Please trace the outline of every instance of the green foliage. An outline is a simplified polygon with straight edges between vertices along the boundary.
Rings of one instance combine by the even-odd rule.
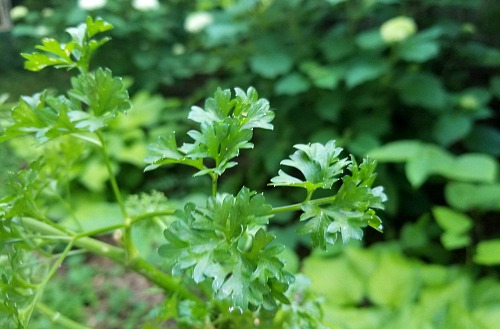
[[[159,254],[173,263],[173,273],[178,275],[186,271],[197,284],[210,278],[215,297],[219,299],[229,299],[232,307],[242,310],[249,308],[256,309],[262,306],[268,309],[275,309],[278,301],[289,303],[284,294],[294,277],[282,269],[284,264],[277,256],[285,248],[277,244],[269,245],[274,239],[273,235],[266,233],[264,228],[268,221],[271,206],[265,203],[264,197],[244,188],[236,196],[228,195],[209,198],[205,207],[197,207],[193,204],[187,204],[184,209],[175,215],[180,219],[176,221],[164,232],[168,243],[159,248]]]
[[[376,214],[374,209],[378,209],[383,208],[383,203],[387,198],[383,191],[383,187],[370,188],[375,179],[374,171],[375,167],[375,162],[371,160],[365,160],[359,167],[353,158],[349,167],[352,175],[345,175],[342,179],[342,184],[331,203],[325,207],[313,204],[306,204],[302,206],[303,213],[300,219],[307,222],[305,226],[300,231],[304,233],[311,233],[313,246],[319,246],[324,249],[327,244],[334,244],[339,234],[342,236],[342,240],[345,244],[352,238],[360,240],[363,235],[361,227],[370,226],[382,232],[382,221]]]
[[[37,71],[49,66],[59,69],[77,67],[79,73],[71,79],[71,88],[64,95],[54,96],[46,90],[31,97],[23,96],[13,109],[0,139],[32,138],[43,147],[43,155],[32,161],[27,168],[12,174],[9,192],[1,200],[1,262],[8,263],[2,273],[1,296],[3,325],[27,328],[35,312],[58,325],[69,328],[88,328],[42,303],[46,289],[60,267],[73,252],[88,252],[107,258],[141,275],[169,295],[167,303],[175,304],[176,312],[161,312],[150,323],[172,320],[179,325],[236,327],[262,321],[275,328],[321,328],[319,301],[306,292],[300,297],[293,295],[307,286],[303,278],[289,293],[296,276],[287,271],[280,255],[286,247],[275,241],[275,236],[267,231],[274,213],[303,210],[302,220],[311,218],[310,210],[324,211],[330,223],[317,232],[305,226],[305,232],[312,233],[313,245],[324,247],[335,242],[331,237],[341,231],[345,243],[350,237],[361,238],[360,228],[369,225],[381,230],[381,221],[373,209],[381,209],[386,198],[381,187],[371,188],[375,178],[375,161],[365,160],[359,167],[353,157],[340,159],[334,141],[295,146],[300,151],[281,163],[303,171],[304,179],[299,181],[309,194],[302,203],[273,208],[262,195],[243,186],[237,194],[221,193],[217,184],[220,176],[235,165],[241,149],[253,148],[252,140],[254,127],[272,131],[274,115],[267,100],[259,98],[255,89],[229,91],[218,88],[213,97],[206,100],[204,108],[193,106],[188,118],[201,126],[199,130],[190,130],[186,134],[194,140],[177,148],[174,132],[151,147],[153,155],[147,159],[149,171],[165,164],[180,163],[198,168],[196,176],[208,174],[212,181],[211,192],[204,207],[188,201],[180,211],[160,193],[142,194],[130,197],[125,201],[113,167],[111,145],[117,129],[111,122],[130,108],[128,93],[122,80],[103,67],[89,72],[90,55],[109,38],[94,40],[94,35],[112,29],[109,23],[88,18],[85,24],[67,30],[73,40],[67,44],[46,40],[38,48],[51,54],[26,54],[27,68]],[[86,177],[83,171],[75,169],[81,160],[95,152],[100,153],[101,165],[110,183],[113,201],[99,199],[71,200],[72,181]],[[151,250],[159,243],[159,253],[175,275],[183,275],[185,280],[178,280],[160,270],[158,258],[151,256]],[[312,192],[318,188],[330,190],[339,178],[343,185],[328,198],[312,199]],[[97,235],[112,233],[118,247],[99,240]],[[197,294],[180,285],[187,281]],[[163,233],[164,241],[157,240],[158,227]],[[140,236],[141,231],[153,233],[148,239]],[[273,185],[295,186],[282,181]],[[322,241],[318,236],[327,236],[326,230],[330,236]],[[352,175],[345,175],[343,169],[348,169]],[[242,318],[235,315],[234,310],[239,310]],[[42,263],[43,273],[36,271]]]
[[[498,166],[496,161],[493,157],[483,154],[465,154],[458,156],[454,156],[445,150],[435,145],[408,140],[389,143],[379,148],[371,150],[369,155],[375,159],[382,162],[401,162],[405,163],[405,171],[408,179],[414,187],[420,187],[431,175],[441,175],[451,180],[467,182],[493,183],[497,177]]]
[[[166,242],[162,230],[178,219],[171,214],[187,201],[173,198],[180,196],[204,208],[207,200],[199,192],[206,180],[186,180],[182,166],[169,166],[167,171],[141,172],[147,143],[161,136],[148,159],[149,170],[160,164],[184,163],[212,177],[212,198],[220,191],[239,191],[243,184],[258,192],[278,172],[280,160],[288,156],[290,145],[328,145],[330,140],[357,156],[379,160],[378,179],[389,199],[384,217],[384,235],[368,236],[368,241],[383,239],[397,240],[406,253],[448,266],[463,265],[480,275],[496,272],[498,230],[495,223],[500,207],[498,164],[500,133],[498,126],[499,76],[500,57],[497,20],[499,4],[487,0],[433,1],[312,0],[308,1],[222,1],[214,0],[159,2],[148,8],[139,8],[140,1],[109,0],[100,8],[84,9],[84,1],[43,1],[22,1],[28,13],[16,18],[12,33],[0,34],[0,70],[6,74],[0,82],[0,95],[7,91],[13,98],[0,97],[0,108],[5,109],[21,94],[29,94],[47,87],[63,90],[46,92],[45,99],[59,95],[72,100],[65,90],[73,88],[62,72],[42,71],[38,79],[14,70],[21,67],[18,52],[28,53],[40,38],[62,34],[66,27],[85,21],[89,11],[104,18],[117,28],[106,32],[117,46],[101,48],[93,63],[132,78],[132,109],[105,123],[97,132],[103,135],[112,170],[124,194],[155,188],[170,196],[168,203],[158,216],[143,220],[143,214],[126,209],[133,221],[132,235],[141,255],[159,265],[160,257],[151,250]],[[86,117],[88,125],[72,133],[64,133],[79,122],[67,122],[62,113],[59,132],[42,123],[39,128],[42,143],[47,130],[60,141],[75,146],[71,152],[61,146],[59,158],[70,159],[56,170],[44,169],[42,177],[57,177],[57,192],[44,190],[37,199],[38,208],[67,227],[104,230],[107,224],[116,226],[125,221],[118,204],[109,201],[110,170],[102,159],[99,140],[88,127],[100,127],[104,122]],[[245,86],[253,85],[277,109],[273,124],[279,134],[255,130],[255,150],[238,151],[238,158],[212,150],[213,156],[241,164],[237,168],[218,166],[226,175],[217,184],[215,158],[194,158],[183,152],[183,143],[202,145],[207,153],[209,132],[184,120],[183,108],[200,103],[219,86]],[[336,317],[330,327],[478,327],[498,323],[492,310],[499,306],[493,301],[471,315],[470,306],[458,303],[476,292],[464,289],[459,299],[455,294],[437,315],[422,304],[401,303],[401,312],[388,312],[386,306],[370,307],[366,297],[352,299],[361,306],[325,312],[326,317]],[[308,206],[324,216],[309,233],[321,235],[336,220],[327,214],[345,176],[353,176],[347,168],[339,175],[328,176],[325,162],[313,162],[297,149],[302,169],[323,166],[324,182],[333,181],[330,189],[311,182],[298,167],[285,165],[287,187],[302,186],[311,200],[282,208],[299,212]],[[210,327],[212,313],[221,315],[217,326],[244,328],[260,323],[262,327],[281,326],[261,315],[246,310],[236,322],[227,302],[216,299],[212,305],[179,298],[169,324],[181,314],[186,327]],[[269,228],[288,249],[277,257],[298,256],[290,249],[297,247],[305,261],[310,239],[296,236],[294,230],[317,220],[313,217],[296,224],[295,213],[284,213],[277,206]],[[52,159],[44,162],[53,164],[58,153],[47,143],[33,150],[29,136],[11,139],[0,157],[5,169],[7,159],[14,162],[9,168],[25,167],[16,158],[36,159],[41,154]],[[282,205],[303,200],[303,189],[282,188],[265,191],[267,202]],[[48,41],[52,54],[40,48],[37,56],[49,56],[68,69],[78,60],[70,53],[71,62],[65,63],[65,43]],[[217,144],[225,128],[213,123],[212,146]],[[392,266],[388,260],[376,277],[383,283]],[[50,204],[58,194],[70,201],[63,207]],[[204,139],[182,138],[189,128],[201,134]],[[359,294],[358,280],[339,283]],[[245,145],[246,135],[233,127],[231,135],[244,137],[232,141]],[[200,284],[208,297],[213,295],[208,278]],[[350,219],[348,229],[359,236],[357,222]],[[280,305],[277,315],[286,307],[294,308],[293,299],[287,295],[292,305]],[[330,279],[320,286],[322,291],[335,284]],[[11,121],[1,115],[0,126],[9,126]],[[169,98],[165,101],[158,101],[157,92]],[[400,279],[407,283],[405,265]],[[97,34],[87,39],[104,40]],[[56,118],[47,110],[43,114],[50,118]],[[341,231],[326,236],[334,239]],[[327,196],[319,202],[313,196]]]
[[[160,142],[150,148],[154,155],[145,160],[151,164],[146,170],[154,169],[163,164],[172,163],[180,163],[192,166],[200,170],[194,176],[207,174],[219,176],[223,174],[226,169],[233,167],[238,163],[230,160],[239,155],[240,149],[253,148],[253,144],[249,142],[253,135],[253,128],[273,129],[271,122],[275,114],[270,110],[268,101],[264,99],[259,99],[256,90],[250,87],[246,93],[241,89],[235,88],[235,98],[231,99],[231,90],[217,90],[213,98],[208,98],[205,103],[205,109],[193,105],[189,115],[190,119],[200,124],[200,131],[191,130],[187,133],[194,141],[194,143],[184,143],[182,147],[178,148],[176,143],[175,134],[171,133],[167,138],[160,138]],[[213,168],[205,166],[203,159],[213,159]]]
[[[129,108],[128,92],[124,88],[122,80],[118,78],[113,78],[111,71],[106,69],[98,69],[94,72],[88,72],[90,57],[95,50],[104,43],[105,38],[98,42],[92,39],[95,34],[109,30],[113,27],[105,21],[89,18],[86,24],[82,24],[77,28],[69,29],[68,33],[72,36],[72,41],[62,46],[55,40],[51,39],[42,41],[44,45],[36,48],[61,56],[60,52],[67,55],[67,65],[61,65],[61,60],[41,53],[25,54],[27,68],[35,71],[39,71],[48,66],[78,68],[82,74],[71,79],[72,89],[68,91],[68,96],[51,96],[46,91],[30,97],[24,96],[18,105],[13,109],[12,118],[15,122],[8,126],[0,141],[6,140],[16,136],[35,133],[37,140],[42,143],[60,136],[70,134],[86,139],[86,133],[95,131],[106,126],[106,121]],[[71,61],[70,54],[74,57],[76,62]],[[100,143],[96,140],[89,140],[95,143]],[[63,47],[57,52],[58,47]]]
[[[315,143],[308,145],[299,144],[294,146],[298,151],[292,154],[289,159],[281,161],[281,164],[298,169],[304,175],[305,181],[294,177],[281,170],[278,173],[279,175],[271,179],[272,186],[286,186],[301,187],[306,189],[309,197],[317,188],[330,189],[335,182],[339,179],[338,176],[342,174],[344,169],[351,163],[347,158],[339,159],[338,157],[343,148],[336,147],[334,141],[330,141],[325,146],[319,143]]]
[[[105,43],[111,39],[108,36],[97,41],[94,37],[95,35],[109,30],[113,28],[111,24],[101,19],[94,20],[89,16],[86,22],[76,27],[70,28],[66,30],[71,37],[71,42],[60,44],[56,39],[46,38],[42,40],[42,45],[36,46],[36,48],[45,52],[45,53],[36,52],[31,54],[21,54],[27,60],[25,63],[25,68],[32,71],[39,71],[50,66],[54,66],[57,68],[66,68],[68,69],[77,68],[83,72],[87,71],[89,66],[90,58],[97,48],[101,47]]]
[[[421,328],[425,327],[434,328],[496,328],[499,314],[498,300],[498,292],[500,288],[498,281],[488,278],[477,280],[465,269],[434,264],[430,264],[406,257],[395,244],[385,243],[366,250],[352,245],[347,246],[344,252],[329,256],[317,254],[307,259],[304,265],[304,273],[309,276],[312,282],[312,290],[325,298],[324,308],[325,324],[333,328]],[[321,273],[335,273],[335,280]]]

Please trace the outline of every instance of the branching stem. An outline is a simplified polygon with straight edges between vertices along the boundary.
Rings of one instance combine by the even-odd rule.
[[[48,318],[52,323],[60,325],[68,329],[92,329],[92,328],[78,323],[72,320],[58,312],[55,311],[43,303],[39,302],[36,306],[36,310]]]
[[[275,207],[270,211],[269,210],[269,214],[274,214],[286,212],[290,212],[297,211],[301,210],[304,205],[308,204],[319,205],[332,203],[335,200],[335,196],[329,196],[331,197],[327,197],[315,199],[307,201],[307,199],[303,202],[285,206]]]
[[[181,297],[193,300],[200,300],[200,298],[181,286],[179,281],[168,275],[139,256],[129,262],[126,257],[125,251],[122,249],[101,241],[88,237],[80,237],[73,233],[74,243],[75,246],[81,248],[98,255],[111,259],[117,263],[129,268],[140,274],[153,283],[168,292],[175,292]],[[33,218],[26,217],[22,219],[23,225],[31,230],[44,234],[61,237],[61,239],[65,239],[69,236],[64,232],[52,226],[48,225]]]
[[[131,261],[137,257],[138,257],[138,252],[132,240],[132,236],[131,232],[132,222],[129,216],[124,203],[116,178],[114,174],[109,156],[104,139],[100,133],[101,132],[96,132],[96,134],[99,139],[101,143],[101,149],[109,176],[110,181],[115,198],[121,210],[124,219],[123,234],[123,242],[125,249],[127,259]]]

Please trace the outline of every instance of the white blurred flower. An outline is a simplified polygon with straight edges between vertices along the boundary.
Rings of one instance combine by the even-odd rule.
[[[90,11],[94,10],[99,9],[105,6],[107,2],[107,0],[78,0],[78,6],[82,9]]]
[[[53,16],[54,12],[55,11],[51,8],[44,8],[41,12],[42,16],[46,18],[49,17]]]
[[[28,15],[28,8],[24,6],[16,6],[12,8],[10,12],[10,16],[13,21],[21,19]]]
[[[476,97],[475,97],[472,95],[463,95],[459,100],[459,104],[463,109],[471,111],[477,110],[479,108],[480,104]]]
[[[172,49],[172,53],[175,55],[183,55],[186,51],[186,50],[185,46],[179,43],[177,43],[173,45]]]
[[[137,10],[142,11],[146,11],[153,10],[159,8],[160,4],[159,4],[158,0],[133,0],[132,6]]]
[[[49,30],[46,26],[40,25],[36,27],[35,32],[37,36],[42,37],[47,36],[49,34]]]
[[[417,28],[416,24],[412,18],[404,16],[400,16],[390,19],[381,25],[380,31],[382,38],[386,43],[394,43],[402,41],[406,39],[417,32]]]
[[[206,12],[194,12],[196,13],[191,13],[186,19],[184,25],[185,30],[191,33],[196,33],[201,31],[204,29],[213,22],[213,17],[210,13]]]

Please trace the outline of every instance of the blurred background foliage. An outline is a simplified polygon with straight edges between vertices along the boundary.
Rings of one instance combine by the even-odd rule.
[[[190,128],[186,117],[191,105],[199,104],[219,86],[226,88],[254,86],[276,111],[275,132],[256,132],[256,150],[244,154],[239,158],[240,170],[232,170],[222,183],[223,189],[234,192],[242,185],[261,191],[278,170],[279,161],[287,157],[295,143],[335,141],[356,157],[367,155],[379,161],[379,181],[390,197],[384,217],[385,234],[366,232],[366,249],[350,248],[311,255],[309,246],[289,233],[298,219],[291,215],[276,218],[275,233],[297,253],[287,253],[288,262],[311,276],[313,288],[325,295],[324,312],[331,328],[381,328],[438,328],[494,328],[500,320],[500,286],[498,282],[500,259],[500,181],[498,171],[500,148],[500,3],[495,0],[240,0],[86,0],[12,1],[10,28],[4,21],[0,39],[0,123],[17,97],[49,87],[65,90],[65,80],[48,71],[36,75],[24,70],[20,52],[30,51],[41,37],[61,37],[66,27],[81,23],[88,14],[103,17],[116,27],[110,33],[113,41],[100,50],[93,63],[109,67],[118,76],[126,76],[131,91],[133,108],[112,126],[112,156],[120,183],[130,192],[159,190],[170,198],[192,198],[209,183],[201,179],[189,179],[190,171],[175,167],[161,173],[143,173],[146,144],[174,129],[179,137]],[[97,221],[115,209],[109,202],[104,165],[90,153],[78,155],[83,160],[74,169],[72,200],[82,209],[81,221]],[[8,169],[17,167],[44,149],[31,149],[29,139],[0,146],[1,184]],[[276,192],[270,189],[267,196],[275,205],[304,199],[294,191]],[[89,197],[101,203],[100,216],[86,210]]]

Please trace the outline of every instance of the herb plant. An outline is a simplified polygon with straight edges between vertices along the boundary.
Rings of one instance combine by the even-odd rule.
[[[259,324],[267,328],[321,328],[321,312],[313,296],[306,292],[307,280],[286,270],[281,254],[284,248],[267,229],[274,214],[285,212],[300,212],[301,232],[311,236],[312,246],[325,249],[340,237],[343,242],[362,238],[366,225],[382,231],[381,221],[376,213],[386,199],[382,186],[372,187],[375,179],[375,160],[364,159],[360,164],[352,157],[340,157],[342,150],[333,142],[294,145],[296,150],[282,165],[296,170],[280,170],[269,186],[305,189],[303,202],[276,207],[269,204],[263,194],[244,187],[234,194],[220,191],[219,178],[237,165],[240,151],[253,148],[252,137],[256,128],[272,130],[274,114],[267,99],[260,98],[254,88],[217,89],[213,97],[208,98],[203,107],[194,106],[188,116],[198,127],[188,132],[189,139],[179,147],[173,132],[151,145],[146,170],[155,170],[171,164],[182,164],[195,168],[194,176],[208,176],[212,183],[209,195],[203,203],[189,202],[179,209],[158,193],[124,196],[110,159],[109,125],[116,117],[133,110],[123,81],[106,68],[91,69],[90,60],[95,51],[110,39],[99,36],[113,27],[105,21],[88,17],[85,23],[67,30],[72,40],[65,43],[49,38],[43,39],[38,52],[23,55],[27,70],[39,71],[47,67],[77,71],[71,79],[71,88],[62,96],[46,90],[32,96],[23,96],[12,110],[10,119],[0,137],[2,142],[30,134],[43,150],[43,156],[11,175],[7,193],[0,200],[0,260],[1,264],[0,309],[2,327],[28,328],[33,312],[38,312],[64,328],[88,328],[52,309],[44,303],[44,289],[68,257],[84,252],[108,258],[117,264],[144,277],[164,291],[166,302],[155,318],[144,323],[144,328],[159,328],[161,322],[170,320],[179,327],[214,328],[239,328]],[[98,150],[107,169],[113,202],[119,207],[119,219],[109,218],[97,228],[86,230],[72,211],[71,198],[71,181],[79,174],[75,168],[88,149]],[[167,271],[143,256],[133,232],[144,222],[162,230],[164,236],[158,250]],[[105,242],[99,236],[113,232],[117,244]],[[324,189],[328,196],[315,197],[315,191]]]

